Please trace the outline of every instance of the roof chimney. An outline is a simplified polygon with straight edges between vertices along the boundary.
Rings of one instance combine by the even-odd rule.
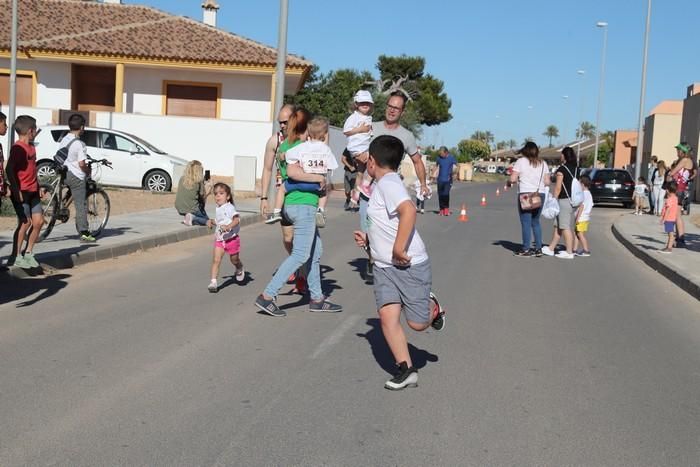
[[[217,11],[219,10],[219,6],[215,0],[205,0],[202,5],[203,11],[203,22],[208,25],[216,27],[217,17]]]

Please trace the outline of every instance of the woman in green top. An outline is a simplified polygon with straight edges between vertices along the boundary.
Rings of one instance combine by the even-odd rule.
[[[186,166],[183,174],[178,183],[178,187],[175,202],[175,207],[179,214],[185,216],[184,223],[187,225],[209,225],[210,219],[205,210],[205,201],[211,191],[211,187],[209,182],[204,180],[204,171],[201,162],[192,159]]]
[[[291,191],[285,194],[284,215],[288,221],[292,223],[294,231],[292,252],[281,264],[262,294],[257,297],[255,304],[260,310],[272,316],[283,316],[287,314],[276,305],[275,299],[289,276],[309,261],[308,286],[311,300],[309,306],[311,312],[340,312],[343,308],[326,300],[321,289],[320,262],[322,251],[322,244],[316,224],[316,215],[319,198],[318,192],[309,192]],[[297,109],[289,119],[287,139],[281,144],[278,153],[278,161],[283,181],[288,178],[300,182],[319,183],[321,190],[325,189],[326,176],[317,174],[307,174],[299,164],[288,165],[284,159],[284,153],[305,140],[310,116],[309,112],[303,109]]]

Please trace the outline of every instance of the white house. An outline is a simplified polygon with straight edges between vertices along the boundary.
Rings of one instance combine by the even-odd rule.
[[[73,110],[87,112],[90,125],[116,129],[138,135],[169,153],[188,159],[199,159],[215,174],[232,176],[235,156],[257,157],[257,176],[261,174],[264,144],[273,129],[276,49],[216,28],[217,6],[213,0],[206,0],[202,6],[204,22],[173,15],[146,6],[122,4],[119,0],[24,0],[19,3],[19,40],[17,94],[18,112],[35,116],[39,124],[62,123]],[[8,101],[11,16],[11,0],[0,0],[0,30],[5,31],[0,40],[0,101],[6,105]],[[289,54],[285,74],[285,92],[292,95],[301,88],[312,67],[311,62]]]

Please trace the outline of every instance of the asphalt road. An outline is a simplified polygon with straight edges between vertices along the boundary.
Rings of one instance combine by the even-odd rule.
[[[595,209],[591,237],[592,257],[572,260],[517,258],[512,255],[520,236],[513,191],[494,197],[494,186],[457,186],[452,203],[468,202],[469,223],[427,214],[419,217],[419,228],[431,254],[435,289],[448,311],[448,328],[443,332],[410,333],[411,353],[419,369],[419,388],[396,393],[382,389],[392,363],[379,328],[371,290],[357,273],[365,264],[351,237],[358,219],[335,208],[324,231],[324,286],[346,310],[338,315],[312,315],[291,296],[279,297],[290,316],[275,319],[257,313],[251,304],[283,257],[278,226],[257,225],[242,230],[242,258],[251,276],[246,286],[230,284],[214,296],[206,291],[212,240],[195,240],[22,283],[0,284],[0,465],[149,465],[331,466],[526,465],[699,465],[700,459],[700,310],[699,303],[630,255],[610,234],[610,221],[619,209]],[[489,206],[477,206],[485,190]]]

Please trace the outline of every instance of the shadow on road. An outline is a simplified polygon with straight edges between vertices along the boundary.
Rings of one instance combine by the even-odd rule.
[[[515,253],[521,250],[521,244],[505,240],[500,240],[492,243],[492,245],[499,246],[501,246],[506,249],[514,253]]]
[[[72,276],[65,274],[58,274],[37,278],[20,279],[12,277],[6,270],[0,272],[0,304],[3,304],[18,300],[21,300],[40,292],[37,296],[29,300],[24,301],[17,304],[17,308],[27,307],[35,304],[45,299],[53,296],[68,285],[66,279]]]
[[[357,258],[348,262],[347,264],[354,268],[353,272],[357,273],[360,278],[367,284],[372,284],[372,280],[368,280],[366,273],[368,264],[368,257],[363,257],[361,258]]]
[[[366,323],[370,328],[365,334],[357,333],[356,336],[367,339],[373,355],[380,367],[390,374],[393,374],[396,370],[396,364],[382,333],[380,321],[378,318],[369,318]],[[439,360],[438,356],[422,349],[420,349],[409,343],[409,351],[414,367],[418,369],[425,367],[428,362],[436,362]]]

